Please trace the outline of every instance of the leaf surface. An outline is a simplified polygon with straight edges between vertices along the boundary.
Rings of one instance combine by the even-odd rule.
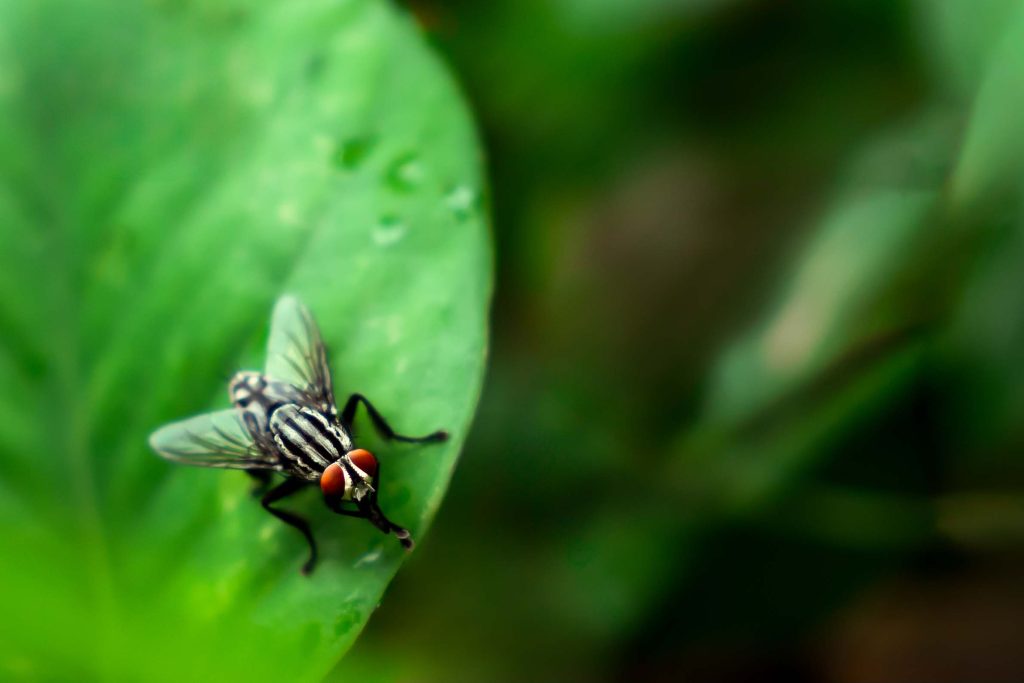
[[[98,2],[0,2],[0,377],[0,593],[6,617],[0,623],[0,672],[4,677],[55,680],[316,680],[356,638],[405,555],[398,543],[359,520],[333,516],[314,495],[299,495],[284,506],[311,517],[323,562],[310,579],[299,575],[305,541],[262,510],[244,473],[175,467],[149,452],[145,437],[164,422],[227,406],[226,378],[237,369],[261,369],[272,304],[281,293],[296,293],[314,313],[329,349],[338,401],[354,390],[366,394],[400,432],[416,434],[446,427],[454,437],[444,445],[413,447],[380,443],[362,418],[356,434],[382,461],[381,506],[420,541],[443,496],[476,402],[483,372],[491,267],[478,144],[460,95],[409,19],[387,3],[369,0],[261,2]]]

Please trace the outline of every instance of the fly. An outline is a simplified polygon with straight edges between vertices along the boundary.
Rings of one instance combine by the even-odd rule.
[[[447,432],[440,430],[420,438],[396,434],[372,404],[360,393],[350,395],[339,413],[336,405],[326,349],[312,315],[295,297],[285,296],[278,300],[273,313],[264,372],[245,371],[237,373],[229,383],[228,391],[233,407],[165,425],[152,434],[149,441],[152,448],[165,459],[187,465],[245,470],[261,482],[261,505],[274,516],[300,531],[308,542],[309,556],[301,571],[310,574],[317,562],[317,546],[308,522],[296,514],[275,508],[273,504],[303,489],[319,485],[326,506],[337,514],[366,519],[386,534],[394,533],[404,548],[411,549],[414,544],[408,530],[390,521],[379,508],[378,496],[381,468],[374,454],[354,444],[352,424],[360,403],[383,439],[413,443],[431,443],[447,440]],[[274,472],[284,475],[284,480],[270,489]]]

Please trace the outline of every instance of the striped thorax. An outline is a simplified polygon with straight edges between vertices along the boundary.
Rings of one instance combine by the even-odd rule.
[[[373,458],[366,459],[361,448],[353,450],[353,443],[349,434],[340,426],[315,409],[294,404],[285,404],[272,412],[269,422],[269,430],[281,454],[286,460],[285,464],[295,475],[311,481],[319,481],[325,494],[337,495],[346,500],[359,500],[372,491],[372,478],[375,471],[366,471],[375,468],[375,460],[372,468],[366,464]]]

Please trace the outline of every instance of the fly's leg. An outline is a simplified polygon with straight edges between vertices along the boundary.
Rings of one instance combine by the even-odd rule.
[[[332,511],[338,514],[358,518],[367,519],[385,534],[394,533],[405,550],[410,550],[415,546],[408,531],[387,519],[380,510],[376,502],[375,497],[365,504],[357,504],[357,509],[350,509],[344,506],[346,502],[336,498],[325,497],[325,503]]]
[[[348,398],[341,415],[341,420],[344,425],[351,426],[357,409],[360,402],[365,406],[372,423],[381,437],[387,440],[393,440],[410,443],[428,443],[441,442],[447,440],[449,434],[443,429],[422,437],[412,437],[397,434],[368,400],[362,394],[354,393]]]
[[[367,514],[363,511],[358,509],[351,509],[344,507],[344,501],[338,499],[324,496],[325,503],[334,513],[341,515],[364,519],[367,518]]]
[[[317,562],[317,547],[308,523],[304,518],[289,512],[272,508],[271,504],[301,490],[309,483],[300,479],[289,478],[266,493],[261,500],[262,506],[273,515],[287,524],[299,530],[305,537],[309,545],[310,553],[308,560],[304,564],[301,571],[305,576],[311,573]]]

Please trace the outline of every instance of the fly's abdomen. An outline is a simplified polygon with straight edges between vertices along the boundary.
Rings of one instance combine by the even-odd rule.
[[[233,404],[246,414],[244,420],[249,429],[262,434],[268,432],[270,415],[278,407],[301,400],[301,393],[292,385],[270,379],[258,372],[245,371],[236,373],[229,383],[229,396]]]

